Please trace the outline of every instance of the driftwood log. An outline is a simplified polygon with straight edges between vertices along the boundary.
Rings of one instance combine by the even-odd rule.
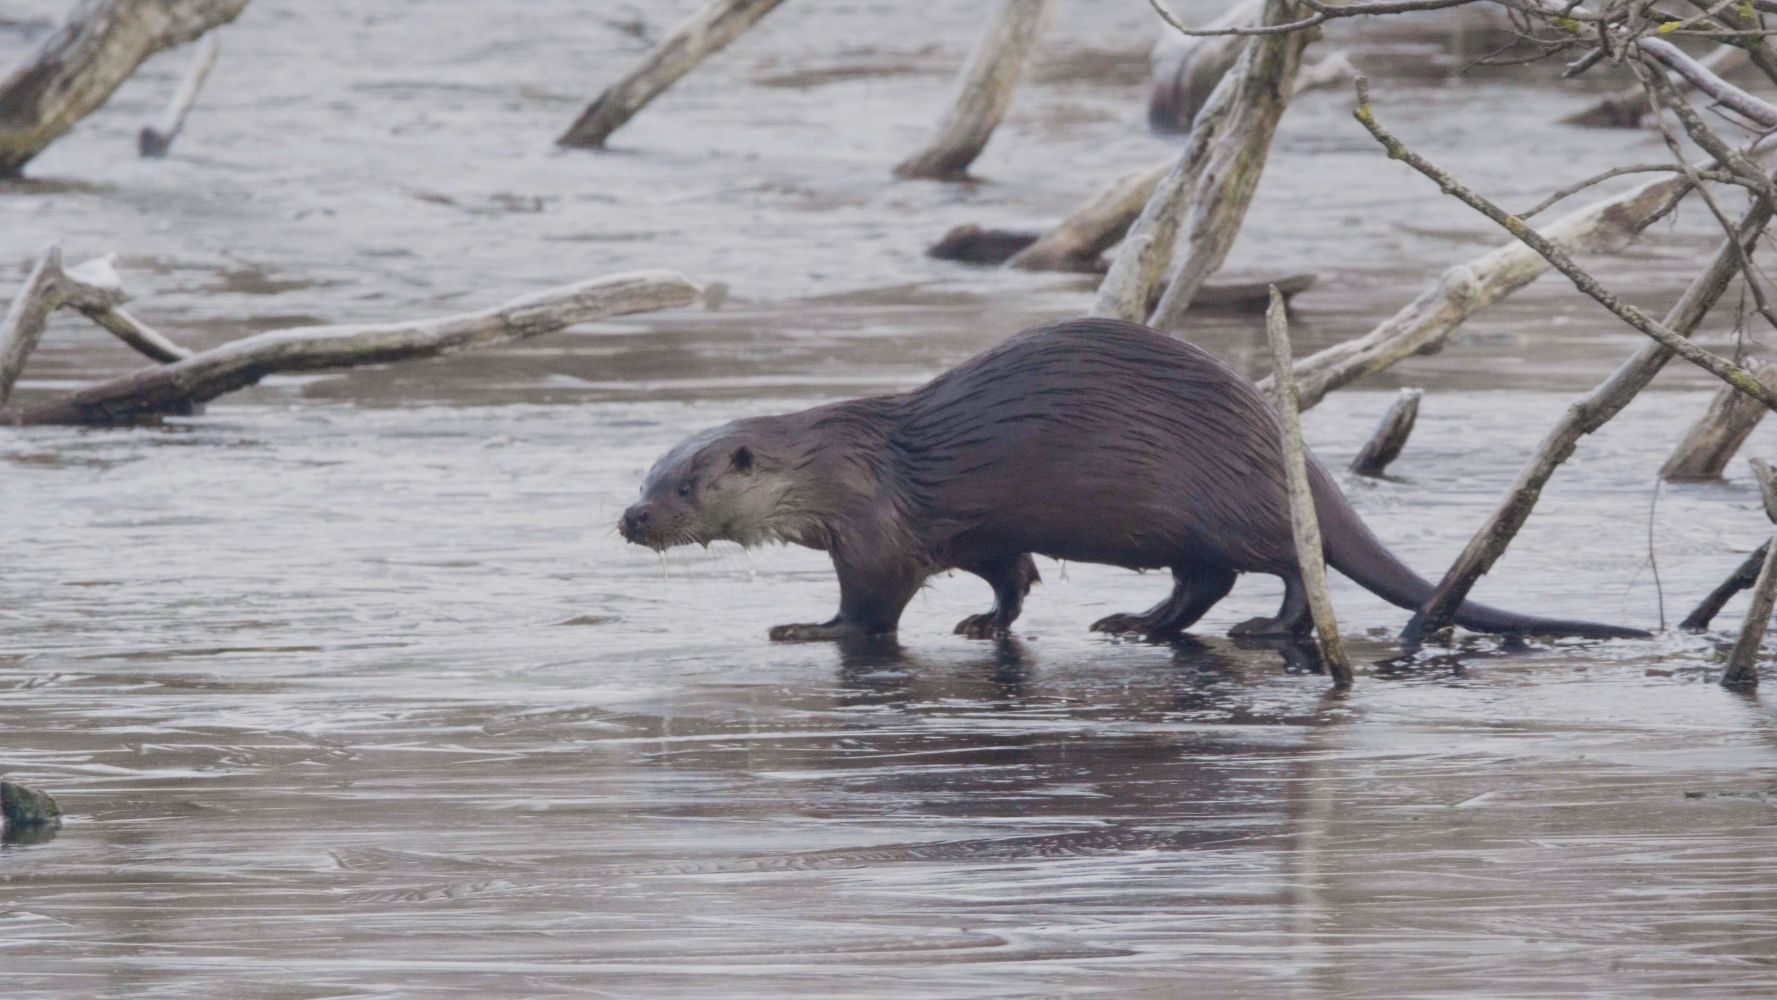
[[[1077,210],[1009,259],[1010,266],[1025,270],[1098,271],[1103,269],[1102,255],[1123,238],[1158,184],[1170,169],[1170,163],[1162,162],[1124,175],[1096,194]]]
[[[602,148],[609,137],[650,102],[712,54],[723,49],[783,1],[779,0],[711,0],[698,12],[675,27],[641,63],[599,95],[557,140],[558,145],[574,148]]]
[[[1415,388],[1403,388],[1380,422],[1377,428],[1355,457],[1349,467],[1353,473],[1368,477],[1381,477],[1403,449],[1414,427],[1423,390]]]
[[[1266,316],[1266,327],[1276,375],[1272,394],[1281,424],[1281,440],[1295,550],[1310,606],[1321,655],[1336,686],[1348,688],[1353,678],[1327,588],[1323,542],[1307,471],[1307,460],[1291,376],[1292,364],[1285,305],[1281,293],[1272,288]]]
[[[1762,404],[1725,385],[1716,393],[1702,417],[1693,425],[1661,469],[1662,478],[1670,482],[1694,482],[1720,480],[1728,464],[1768,411]],[[1769,362],[1755,369],[1754,374],[1765,386],[1777,388],[1777,362]]]
[[[1257,100],[1266,90],[1263,79],[1298,61],[1306,38],[1299,32],[1265,34],[1249,40],[1234,68],[1224,75],[1198,114],[1179,159],[1155,187],[1141,213],[1119,246],[1118,252],[1098,290],[1091,314],[1139,322],[1147,319],[1155,292],[1170,269],[1185,217],[1198,202],[1201,183],[1240,110],[1240,99]],[[1265,25],[1288,23],[1294,8],[1286,0],[1266,0]],[[1261,82],[1252,87],[1243,83],[1249,76]],[[1239,135],[1230,140],[1238,145]]]
[[[106,101],[143,61],[157,52],[196,39],[214,27],[229,22],[243,10],[249,0],[82,0],[62,26],[46,36],[33,52],[0,83],[0,176],[15,176],[39,153]]]
[[[198,41],[192,62],[167,108],[158,122],[142,128],[138,135],[138,151],[141,156],[153,158],[164,157],[180,131],[203,84],[214,64],[220,47],[218,31],[211,31]]]
[[[929,143],[896,166],[894,173],[902,178],[955,179],[966,177],[968,168],[986,145],[1010,105],[1018,80],[1048,21],[1053,0],[998,0],[998,5],[971,52],[959,76],[950,107]]]
[[[1438,351],[1450,333],[1476,312],[1526,286],[1550,269],[1547,260],[1529,247],[1515,240],[1467,262],[1447,269],[1434,284],[1398,312],[1362,336],[1325,349],[1295,363],[1295,371],[1302,408],[1312,408],[1331,391],[1418,354]],[[1578,209],[1548,225],[1543,235],[1563,247],[1582,252],[1616,252],[1626,246],[1689,187],[1686,180],[1675,175],[1652,181]]]
[[[1750,690],[1758,686],[1757,658],[1770,622],[1773,608],[1777,606],[1777,547],[1767,542],[1765,557],[1755,583],[1742,629],[1728,658],[1728,665],[1720,684],[1731,689]],[[1766,514],[1772,522],[1777,523],[1777,471],[1760,459],[1751,459],[1751,465],[1760,489]]]
[[[652,271],[606,276],[522,297],[490,310],[421,321],[293,328],[269,331],[81,389],[59,400],[0,410],[0,424],[116,424],[194,413],[203,403],[277,373],[334,369],[426,358],[534,337],[607,317],[690,304],[697,299],[698,287],[676,272]],[[43,321],[57,304],[101,311],[114,308],[123,295],[114,280],[109,286],[86,283],[60,270],[59,253],[52,248],[38,263],[0,328],[0,356],[12,381],[41,336]]]

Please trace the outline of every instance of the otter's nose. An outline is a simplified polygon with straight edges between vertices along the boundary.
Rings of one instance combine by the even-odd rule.
[[[627,509],[621,520],[621,530],[626,539],[639,542],[644,526],[648,523],[650,515],[644,504],[637,504]]]

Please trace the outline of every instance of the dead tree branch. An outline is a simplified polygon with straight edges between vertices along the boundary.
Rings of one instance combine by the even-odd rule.
[[[1724,582],[1716,587],[1680,624],[1679,628],[1688,631],[1706,631],[1715,617],[1736,594],[1753,586],[1757,581],[1772,544],[1767,540],[1748,556]]]
[[[675,27],[665,39],[635,68],[600,94],[556,141],[558,145],[572,148],[601,149],[608,138],[648,104],[712,54],[723,49],[783,1],[779,0],[711,0],[698,12]]]
[[[1354,115],[1388,152],[1392,159],[1402,160],[1438,184],[1445,191],[1481,213],[1538,252],[1587,295],[1673,353],[1773,408],[1777,408],[1777,394],[1741,367],[1686,340],[1684,335],[1653,319],[1634,306],[1626,303],[1576,264],[1564,250],[1516,217],[1512,216],[1406,146],[1376,121],[1369,104],[1367,81],[1361,77],[1357,80],[1358,102]],[[1728,241],[1727,250],[1734,252],[1735,241]]]
[[[236,18],[249,0],[82,0],[63,25],[43,39],[32,54],[0,83],[0,176],[17,176],[31,159],[105,102],[145,59],[157,52],[193,40],[213,28]]]
[[[965,177],[968,168],[982,151],[1010,105],[1017,82],[1048,21],[1053,0],[1002,0],[973,49],[959,76],[950,109],[927,145],[900,163],[893,172],[901,178],[954,179]]]
[[[58,401],[0,412],[0,424],[115,424],[189,413],[212,398],[253,385],[274,373],[324,370],[419,359],[531,338],[583,323],[618,315],[687,305],[696,300],[698,288],[680,274],[668,271],[645,271],[598,278],[516,299],[493,309],[420,321],[363,325],[302,327],[271,331],[232,342],[179,360],[84,388]]]
[[[139,156],[155,158],[164,157],[180,131],[197,95],[214,64],[219,50],[219,32],[211,31],[198,41],[192,63],[170,103],[158,123],[143,127],[138,136]]]
[[[1322,657],[1336,686],[1347,687],[1352,683],[1352,672],[1340,636],[1336,617],[1327,589],[1323,542],[1307,469],[1307,459],[1290,373],[1292,366],[1285,306],[1281,294],[1273,287],[1266,315],[1266,328],[1277,376],[1273,396],[1281,426],[1282,457],[1289,497],[1292,531],[1298,564],[1309,601]]]

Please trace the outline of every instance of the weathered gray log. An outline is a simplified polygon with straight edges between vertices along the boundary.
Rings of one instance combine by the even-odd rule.
[[[1350,686],[1352,674],[1339,632],[1337,620],[1327,589],[1323,542],[1307,471],[1307,459],[1291,375],[1292,365],[1285,304],[1279,291],[1272,289],[1266,316],[1267,334],[1277,375],[1272,394],[1281,424],[1282,456],[1289,498],[1293,540],[1304,587],[1307,594],[1322,657],[1336,686]]]
[[[1247,40],[1241,35],[1189,36],[1164,28],[1150,56],[1151,69],[1148,114],[1150,128],[1158,132],[1175,132],[1187,130],[1220,80],[1235,65]],[[1224,28],[1256,24],[1262,14],[1264,0],[1241,0],[1228,6],[1222,16],[1209,23],[1205,28]]]
[[[219,32],[211,31],[199,39],[191,65],[158,123],[143,127],[138,135],[138,151],[142,157],[157,158],[164,157],[180,131],[203,84],[214,64],[219,50]]]
[[[16,176],[31,159],[107,100],[146,58],[161,50],[193,40],[213,28],[236,18],[249,0],[82,0],[62,26],[44,38],[31,55],[0,83],[0,176]]]
[[[1026,270],[1092,271],[1102,269],[1101,255],[1123,238],[1158,184],[1171,168],[1170,162],[1162,162],[1122,176],[1090,199],[1076,211],[1010,259],[1010,266]]]
[[[110,256],[87,261],[73,268],[63,269],[59,245],[53,244],[42,252],[0,324],[0,405],[6,402],[28,359],[40,342],[50,314],[62,307],[74,308],[133,348],[156,361],[175,361],[192,353],[161,336],[120,307],[127,298]]]
[[[63,812],[53,797],[45,793],[11,781],[0,780],[0,818],[7,827],[27,826],[59,822]]]
[[[1649,108],[1646,90],[1638,83],[1600,98],[1585,108],[1561,118],[1561,123],[1588,127],[1609,128],[1632,128],[1638,126],[1648,113]],[[1700,60],[1700,64],[1718,74],[1731,72],[1746,63],[1749,58],[1747,51],[1733,45],[1721,45]]]
[[[1415,388],[1403,388],[1380,422],[1377,428],[1353,460],[1349,468],[1356,474],[1369,477],[1381,477],[1389,464],[1399,456],[1414,427],[1423,390]]]
[[[1299,52],[1303,40],[1293,33],[1257,36],[1248,41],[1233,69],[1224,75],[1199,112],[1179,158],[1153,190],[1141,213],[1126,235],[1097,293],[1091,315],[1141,322],[1148,317],[1155,292],[1170,269],[1182,223],[1196,201],[1202,179],[1242,98],[1254,99],[1263,88],[1242,85],[1255,66],[1280,67],[1285,52]],[[1283,0],[1266,0],[1265,25],[1287,23],[1289,4]]]
[[[650,102],[712,54],[723,49],[783,1],[779,0],[711,0],[698,12],[678,25],[639,65],[599,95],[557,140],[558,145],[574,148],[602,148],[608,138]]]
[[[1660,470],[1662,478],[1670,482],[1714,481],[1721,478],[1726,467],[1767,412],[1764,406],[1730,387],[1725,386],[1715,394],[1703,416],[1693,425]],[[1769,362],[1754,370],[1755,376],[1766,386],[1777,388],[1777,362]]]
[[[198,406],[225,393],[245,388],[274,373],[324,370],[420,359],[534,337],[605,317],[691,304],[697,300],[699,289],[680,274],[668,271],[645,271],[602,277],[526,296],[489,310],[421,321],[348,326],[319,326],[274,330],[232,342],[177,361],[83,388],[58,401],[0,412],[0,424],[112,424],[194,412]]]
[[[1771,548],[1771,542],[1767,540],[1745,559],[1726,580],[1707,595],[1680,624],[1678,628],[1689,631],[1705,631],[1722,608],[1738,593],[1751,587],[1756,583]]]
[[[1647,343],[1590,392],[1573,403],[1543,441],[1488,520],[1483,524],[1406,627],[1402,638],[1413,642],[1449,626],[1454,609],[1462,603],[1479,577],[1487,572],[1521,529],[1557,468],[1573,453],[1580,438],[1600,428],[1625,407],[1673,357],[1673,352],[1660,342]],[[1739,224],[1734,239],[1724,240],[1704,269],[1693,280],[1665,318],[1665,327],[1689,337],[1740,270],[1741,252],[1751,253],[1759,234],[1772,218],[1772,207],[1762,198],[1753,200]]]
[[[1476,312],[1526,286],[1549,269],[1548,261],[1529,247],[1515,240],[1467,262],[1447,269],[1431,287],[1367,334],[1325,349],[1297,362],[1295,371],[1302,408],[1312,408],[1331,391],[1418,354],[1438,350],[1450,333]],[[1688,184],[1682,176],[1660,178],[1576,210],[1547,226],[1543,235],[1559,245],[1575,251],[1609,253],[1625,248]]]
[[[1053,0],[1000,0],[959,75],[950,107],[928,144],[895,167],[895,175],[905,178],[950,179],[966,177],[968,168],[984,148],[1009,106],[1020,76],[1049,19]]]
[[[1766,556],[1754,585],[1746,616],[1741,631],[1729,656],[1727,668],[1720,682],[1722,686],[1733,689],[1750,690],[1758,686],[1757,658],[1774,609],[1777,605],[1777,547],[1767,543]],[[1759,486],[1768,518],[1777,523],[1777,471],[1763,461],[1755,458],[1750,463]]]
[[[1163,330],[1177,328],[1203,283],[1222,266],[1238,234],[1262,174],[1276,127],[1290,100],[1304,48],[1315,35],[1305,31],[1254,41],[1254,59],[1239,77],[1234,109],[1189,204],[1190,220],[1183,248],[1184,258],[1168,280],[1164,293],[1148,318],[1148,326]],[[1283,2],[1281,18],[1294,19],[1296,5]]]

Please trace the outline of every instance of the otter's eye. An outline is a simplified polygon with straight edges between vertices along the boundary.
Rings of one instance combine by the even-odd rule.
[[[677,494],[681,497],[688,497],[692,494],[693,484],[689,479],[680,483],[677,488]]]

